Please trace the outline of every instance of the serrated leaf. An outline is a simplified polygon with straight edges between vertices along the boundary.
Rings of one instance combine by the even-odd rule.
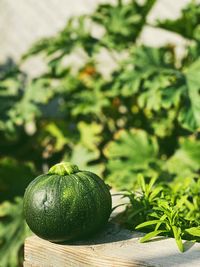
[[[81,135],[80,142],[88,149],[93,151],[97,149],[97,147],[101,141],[102,139],[101,135],[100,134],[102,131],[102,125],[98,124],[94,122],[90,124],[83,122],[79,122],[78,127],[79,130]]]
[[[93,115],[101,117],[101,110],[104,108],[108,107],[110,104],[110,103],[109,99],[105,97],[105,96],[98,87],[94,87],[90,92],[90,90],[86,90],[79,92],[78,93],[78,94],[74,96],[74,104],[73,108],[71,112],[74,117],[81,115],[85,115],[85,116],[93,114]],[[77,106],[77,102],[79,103]]]
[[[119,51],[128,46],[126,44],[132,44],[136,39],[141,31],[142,27],[145,23],[147,14],[153,6],[156,0],[150,0],[145,2],[142,4],[138,4],[135,0],[127,3],[123,3],[118,2],[117,5],[104,4],[100,5],[94,13],[92,17],[93,21],[99,24],[105,28],[105,32],[101,39],[101,41],[106,47],[110,48],[114,48]],[[116,41],[118,45],[116,47]]]
[[[61,122],[56,122],[58,123],[53,122],[49,123],[44,127],[43,135],[45,140],[46,134],[44,135],[45,132],[47,132],[47,137],[49,140],[50,136],[54,142],[54,150],[57,151],[61,151],[67,143],[68,144],[71,140],[72,136],[71,132],[69,133],[68,125]]]
[[[114,140],[112,141],[105,147],[104,152],[105,156],[109,159],[107,166],[110,173],[109,178],[115,185],[119,185],[120,179],[123,186],[123,183],[128,188],[136,178],[136,173],[141,170],[151,172],[149,165],[152,162],[156,159],[158,151],[158,147],[157,142],[155,138],[149,135],[143,130],[131,129],[130,131],[122,130],[117,133]],[[152,173],[153,176],[153,170]]]
[[[168,86],[162,90],[161,95],[162,93],[162,106],[167,109],[168,109],[174,106],[176,107],[180,104],[181,96],[185,91],[186,90],[186,86],[185,84],[177,85],[176,84]]]
[[[160,83],[164,85],[168,85],[169,84],[169,80],[170,74],[174,74],[173,55],[172,51],[169,48],[165,47],[160,48],[160,49],[153,47],[141,45],[137,47],[133,47],[132,56],[129,61],[134,61],[135,70],[137,71],[141,71],[146,74],[146,79],[151,73],[151,75],[155,73],[159,76],[157,81],[157,79],[153,79],[154,87],[158,87],[159,85],[158,80],[160,80]],[[146,80],[148,88],[151,83],[151,81],[147,81]],[[166,60],[166,54],[168,54],[168,60]],[[161,74],[161,73],[166,75],[164,78]]]

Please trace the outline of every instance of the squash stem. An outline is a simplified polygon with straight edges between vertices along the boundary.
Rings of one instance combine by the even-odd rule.
[[[59,163],[53,166],[49,169],[48,174],[67,175],[73,174],[79,172],[79,170],[78,166],[69,162],[62,162],[60,163]]]

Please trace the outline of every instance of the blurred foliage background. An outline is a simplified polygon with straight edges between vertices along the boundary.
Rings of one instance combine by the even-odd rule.
[[[138,172],[142,173],[147,180],[153,176],[159,180],[167,182],[179,178],[191,177],[195,179],[199,178],[200,168],[200,14],[200,7],[194,0],[182,10],[180,17],[175,20],[157,21],[151,26],[180,34],[187,42],[183,56],[177,56],[176,47],[170,43],[158,48],[147,46],[137,40],[146,24],[146,19],[156,0],[125,2],[118,0],[115,5],[101,4],[92,14],[69,18],[64,29],[52,37],[40,40],[31,47],[17,65],[11,59],[0,66],[0,259],[0,266],[21,266],[24,239],[30,232],[24,221],[22,209],[24,191],[29,182],[36,176],[46,171],[53,164],[63,160],[71,161],[78,164],[80,168],[94,171],[102,177],[114,188],[118,190],[134,188]],[[21,70],[21,63],[39,55],[42,56],[45,66],[45,71],[36,77],[32,78]],[[115,67],[106,76],[102,71],[103,65],[99,61],[99,54],[104,50],[115,63]],[[81,64],[68,64],[68,58],[74,52],[82,59]],[[95,35],[95,27],[101,28],[101,36]]]

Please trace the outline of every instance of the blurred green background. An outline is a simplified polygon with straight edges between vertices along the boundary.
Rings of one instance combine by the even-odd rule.
[[[83,169],[94,171],[102,177],[116,190],[133,189],[135,185],[137,174],[142,173],[147,180],[153,176],[160,181],[171,181],[177,178],[183,179],[187,177],[198,179],[200,171],[200,24],[200,5],[193,0],[182,11],[177,19],[156,20],[150,27],[163,29],[166,34],[170,31],[184,39],[184,49],[182,55],[178,54],[176,45],[170,43],[157,47],[146,46],[141,40],[140,36],[145,26],[150,24],[146,19],[156,0],[142,1],[118,1],[114,4],[100,4],[93,13],[70,18],[64,28],[52,37],[41,39],[30,48],[17,63],[10,59],[0,64],[0,266],[18,266],[22,263],[24,238],[31,233],[23,220],[23,193],[29,182],[38,175],[47,171],[50,166],[63,160],[71,161]],[[33,58],[40,56],[44,66],[44,71],[33,78],[22,69],[21,65]],[[104,71],[108,66],[99,57],[103,50],[112,62],[110,71]],[[71,54],[76,54],[75,60],[68,64]],[[95,32],[97,27],[101,29],[100,37]],[[76,63],[76,57],[82,60]]]

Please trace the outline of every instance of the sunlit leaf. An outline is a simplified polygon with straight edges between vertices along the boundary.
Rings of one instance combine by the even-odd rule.
[[[144,227],[157,224],[157,223],[161,221],[159,220],[151,220],[153,221],[148,221],[140,224],[135,227],[135,229],[139,229]]]
[[[154,162],[157,156],[158,151],[158,147],[157,142],[155,138],[149,135],[144,131],[135,129],[131,129],[130,131],[121,130],[115,135],[115,139],[112,141],[105,147],[104,152],[109,161],[108,162],[107,167],[110,172],[109,180],[110,178],[113,183],[119,186],[120,182],[128,187],[136,178],[136,173],[141,170],[145,171],[150,169],[150,163]]]
[[[185,232],[186,232],[191,235],[193,236],[200,237],[200,227],[194,227],[186,229],[185,228]]]
[[[174,234],[175,240],[180,251],[182,252],[184,251],[183,244],[181,237],[181,229],[175,226],[172,226],[172,229]]]
[[[146,242],[155,237],[161,234],[162,233],[167,232],[163,230],[157,230],[152,232],[151,232],[147,234],[143,237],[140,239],[140,241],[141,243]]]
[[[79,130],[81,135],[80,142],[86,147],[90,150],[94,151],[95,150],[96,150],[99,144],[102,139],[102,136],[100,135],[102,131],[102,127],[101,125],[96,123],[88,124],[84,122],[79,122],[78,127]]]

